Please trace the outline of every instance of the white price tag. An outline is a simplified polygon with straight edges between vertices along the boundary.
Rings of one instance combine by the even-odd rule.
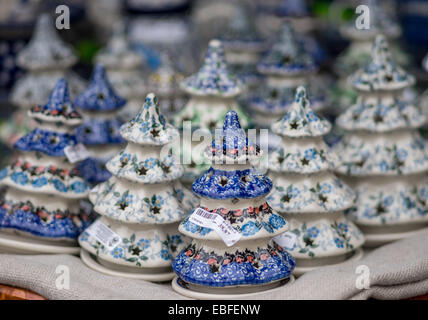
[[[209,212],[201,208],[197,208],[189,217],[189,221],[198,225],[199,226],[208,228],[212,229],[221,237],[225,244],[229,247],[235,244],[242,236],[239,232],[234,229],[228,222],[219,215],[214,213]]]
[[[98,184],[90,190],[90,193],[98,193],[98,192],[100,189],[100,184]]]
[[[281,234],[273,238],[273,239],[278,245],[287,250],[291,250],[294,249],[295,244],[297,236],[294,233],[290,232],[285,232]]]
[[[106,225],[101,221],[97,219],[87,230],[87,232],[99,242],[108,249],[111,250],[115,248],[122,240],[120,236],[114,232]]]
[[[83,144],[80,143],[73,146],[68,146],[64,148],[64,152],[70,163],[73,163],[81,161],[86,159],[91,156],[89,152],[85,147]]]

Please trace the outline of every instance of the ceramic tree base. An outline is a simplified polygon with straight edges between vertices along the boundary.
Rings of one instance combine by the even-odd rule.
[[[85,250],[82,249],[80,252],[80,256],[83,262],[89,267],[94,270],[108,275],[126,278],[133,279],[144,280],[154,282],[159,282],[170,281],[176,274],[172,271],[166,271],[159,273],[143,273],[142,269],[135,268],[129,267],[123,267],[116,265],[110,263],[96,257]]]
[[[0,253],[19,254],[70,254],[77,255],[81,248],[77,246],[72,243],[56,242],[43,240],[32,238],[25,238],[19,235],[11,234],[0,232]]]
[[[350,254],[342,255],[335,257],[324,258],[311,260],[305,259],[296,259],[296,266],[293,272],[293,276],[300,276],[307,272],[312,271],[316,269],[321,267],[330,266],[345,262],[354,261],[358,261],[363,257],[364,253],[361,248]]]
[[[411,237],[421,232],[428,231],[428,226],[424,225],[420,226],[414,226],[413,229],[405,228],[396,228],[390,232],[386,231],[384,227],[383,232],[374,233],[375,229],[368,230],[363,227],[360,228],[365,234],[365,240],[364,247],[370,248],[374,248],[396,241]]]
[[[171,282],[173,290],[182,295],[190,298],[204,300],[222,300],[251,298],[254,293],[269,292],[282,289],[284,286],[291,285],[295,280],[294,276],[291,276],[287,279],[286,279],[263,285],[255,286],[241,286],[226,288],[205,287],[198,285],[194,285],[183,281],[176,276]]]

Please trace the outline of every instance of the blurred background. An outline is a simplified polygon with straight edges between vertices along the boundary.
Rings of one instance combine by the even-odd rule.
[[[93,59],[99,49],[104,47],[112,34],[116,21],[125,21],[127,34],[134,50],[142,56],[144,77],[149,77],[166,63],[173,71],[185,76],[195,72],[199,67],[210,39],[227,37],[232,30],[242,30],[247,27],[256,32],[265,40],[272,43],[284,19],[292,19],[297,32],[310,35],[315,41],[313,45],[322,51],[314,50],[319,59],[321,71],[331,82],[341,76],[333,69],[337,58],[350,44],[350,39],[341,32],[341,27],[354,20],[355,7],[365,1],[342,0],[159,0],[19,0],[0,0],[0,117],[4,125],[17,108],[10,101],[10,92],[16,82],[26,72],[17,66],[16,59],[18,52],[23,49],[31,38],[37,17],[42,13],[49,13],[55,20],[55,7],[66,4],[70,9],[70,29],[57,31],[61,38],[73,46],[78,57],[78,62],[72,68],[74,72],[84,79],[89,79],[93,66]],[[406,56],[405,67],[418,78],[416,92],[422,92],[428,81],[427,73],[422,68],[422,60],[428,49],[428,0],[383,0],[376,3],[388,17],[395,20],[401,27],[401,34],[393,41]],[[8,142],[2,139],[1,148],[3,153],[9,152]]]

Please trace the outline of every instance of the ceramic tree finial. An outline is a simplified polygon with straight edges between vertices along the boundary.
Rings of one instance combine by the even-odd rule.
[[[294,30],[289,22],[285,22],[282,26],[278,40],[275,44],[258,65],[258,70],[264,74],[276,74],[280,75],[287,74],[305,74],[315,72],[317,69],[317,65],[313,58],[305,49],[302,42],[296,37]]]
[[[78,96],[75,101],[75,105],[81,110],[102,111],[113,111],[121,108],[125,105],[126,101],[115,92],[106,75],[105,69],[102,64],[96,64],[89,84],[85,91]]]
[[[316,115],[311,108],[308,96],[305,88],[302,86],[297,88],[295,97],[295,101],[290,107],[282,118],[271,126],[272,131],[280,135],[293,137],[308,136],[317,136],[324,135],[330,131],[331,125],[328,121]]]
[[[122,137],[128,141],[144,145],[163,145],[172,141],[179,136],[178,130],[168,123],[163,115],[159,111],[158,99],[154,93],[149,93],[146,97],[144,105],[134,119],[131,120],[123,125],[120,130]]]
[[[210,41],[203,64],[199,71],[195,74],[185,79],[182,84],[182,88],[187,92],[194,95],[208,95],[228,97],[234,97],[241,93],[241,83],[234,75],[229,72],[226,61],[223,46],[220,40],[215,39]]]
[[[32,108],[29,113],[30,117],[32,117],[44,121],[51,121],[67,123],[73,125],[81,123],[82,119],[78,112],[75,109],[70,97],[68,85],[66,79],[60,79],[55,86],[50,96],[47,104],[43,105],[39,105]]]
[[[47,14],[42,14],[37,21],[33,37],[25,48],[18,54],[17,63],[22,67],[29,70],[50,69],[66,69],[75,63],[77,59],[72,48],[61,39],[55,29],[51,17]]]
[[[388,43],[386,39],[383,35],[378,35],[373,43],[371,60],[361,69],[356,72],[350,78],[352,84],[356,89],[364,91],[383,90],[399,90],[413,85],[415,81],[414,77],[397,65],[391,55]]]

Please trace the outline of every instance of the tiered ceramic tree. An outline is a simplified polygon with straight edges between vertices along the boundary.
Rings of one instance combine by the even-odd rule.
[[[147,94],[143,78],[142,61],[142,57],[132,49],[127,37],[124,23],[118,23],[115,27],[112,37],[106,47],[99,52],[95,58],[95,61],[105,66],[109,80],[112,86],[117,92],[121,96],[126,99],[126,106],[120,111],[120,115],[127,121],[133,118],[138,112],[140,108],[140,103]]]
[[[349,220],[345,217],[344,210],[352,206],[354,198],[354,192],[336,177],[332,171],[337,163],[337,157],[332,154],[323,140],[323,136],[331,130],[331,124],[326,120],[317,116],[311,108],[305,88],[300,86],[296,92],[295,101],[283,117],[272,125],[272,131],[282,137],[281,145],[269,155],[268,163],[274,186],[272,193],[268,196],[267,200],[274,210],[281,213],[289,222],[290,231],[296,235],[296,242],[294,247],[290,252],[296,260],[296,272],[300,274],[314,267],[341,262],[353,256],[356,258],[361,257],[361,251],[354,255],[355,251],[361,247],[364,241],[364,237],[360,230]]]
[[[341,28],[341,34],[351,42],[347,49],[339,55],[334,66],[334,71],[339,77],[337,84],[333,88],[331,95],[332,103],[330,107],[330,112],[337,115],[356,102],[357,94],[347,82],[347,78],[353,73],[363,66],[370,58],[372,44],[376,36],[382,33],[390,39],[397,39],[401,34],[401,29],[399,24],[378,5],[377,1],[371,0],[367,0],[364,4],[368,5],[370,9],[370,25],[369,29],[357,29],[355,20]],[[394,53],[395,57],[399,59],[400,63],[408,62],[408,58],[399,48],[395,48]]]
[[[203,293],[220,294],[231,294],[256,292],[279,285],[282,280],[289,280],[295,264],[293,257],[272,241],[273,237],[288,230],[288,223],[267,204],[265,198],[272,188],[272,181],[256,170],[249,162],[260,157],[260,148],[249,140],[241,127],[236,111],[229,111],[226,115],[223,128],[206,150],[205,156],[212,161],[212,167],[193,183],[193,192],[201,198],[201,206],[194,211],[200,211],[203,217],[222,220],[236,231],[240,236],[237,242],[226,245],[220,233],[209,227],[196,224],[190,220],[190,215],[179,225],[179,231],[194,240],[174,260],[173,267],[179,278],[173,280],[173,286],[175,290],[191,297],[204,297]]]
[[[160,100],[160,107],[163,113],[168,116],[175,114],[184,103],[185,101],[185,94],[180,90],[179,85],[183,77],[176,69],[168,54],[165,53],[161,55],[159,67],[148,76],[148,87],[150,92],[156,92]]]
[[[61,40],[54,27],[52,19],[46,14],[42,14],[38,19],[32,39],[17,56],[17,64],[22,68],[28,70],[27,74],[17,81],[12,90],[10,96],[10,101],[20,109],[14,113],[10,126],[6,125],[2,129],[0,134],[3,140],[7,143],[11,145],[23,134],[30,132],[35,127],[34,123],[25,115],[31,107],[46,103],[52,90],[59,79],[64,78],[68,80],[72,98],[84,89],[84,82],[76,75],[68,70],[77,60],[72,48],[67,44]]]
[[[175,126],[181,130],[185,121],[191,121],[191,126],[192,130],[200,129],[201,132],[211,133],[217,128],[221,128],[224,117],[229,110],[234,110],[238,112],[241,122],[244,127],[248,126],[249,119],[241,110],[236,100],[237,96],[241,93],[241,83],[233,74],[229,72],[225,58],[223,46],[219,40],[211,40],[202,66],[197,73],[187,78],[183,81],[181,86],[183,90],[191,96],[190,99],[181,111],[173,118]],[[198,148],[199,141],[192,141],[189,147],[183,141],[183,153],[191,154],[192,159],[190,164],[183,162],[185,169],[185,173],[182,178],[182,182],[190,184],[206,170],[210,167],[209,162],[206,161]]]
[[[81,247],[96,257],[103,267],[101,271],[112,270],[121,271],[125,275],[138,273],[142,279],[158,281],[172,279],[171,268],[172,258],[187,245],[186,240],[177,230],[177,225],[191,209],[198,204],[197,198],[182,186],[178,180],[184,169],[166,147],[180,134],[159,112],[157,98],[152,92],[146,98],[144,105],[136,117],[120,128],[121,135],[128,143],[125,149],[111,159],[107,164],[107,168],[113,176],[107,181],[99,185],[99,189],[90,193],[90,199],[94,206],[94,210],[102,216],[98,219],[121,237],[121,241],[113,250],[105,247],[87,231],[83,232],[79,239]]]
[[[254,19],[249,4],[243,3],[237,5],[235,15],[231,18],[223,36],[221,38],[225,51],[226,59],[231,69],[231,71],[241,78],[246,86],[246,92],[250,92],[260,84],[261,80],[256,68],[258,62],[263,51],[266,50],[266,43],[259,34],[254,23]]]
[[[302,44],[297,38],[294,31],[288,22],[283,24],[278,40],[267,54],[258,65],[259,72],[266,77],[265,85],[261,87],[250,96],[248,105],[252,112],[254,117],[254,122],[260,127],[267,128],[282,115],[284,114],[289,107],[294,101],[294,96],[296,88],[301,85],[305,85],[310,93],[312,105],[315,110],[321,109],[325,103],[325,98],[323,93],[315,82],[311,77],[317,70],[317,65],[313,58],[304,48]]]
[[[413,105],[403,101],[403,89],[414,84],[414,78],[394,62],[384,36],[378,35],[373,45],[371,61],[363,68],[357,71],[351,78],[352,85],[359,93],[358,102],[337,118],[337,125],[346,130],[345,136],[337,145],[337,154],[341,155],[341,164],[335,169],[338,173],[348,176],[357,193],[355,205],[349,210],[349,215],[361,228],[366,235],[367,245],[374,246],[406,237],[414,231],[428,225],[428,180],[425,173],[428,169],[428,147],[417,130],[426,120],[421,111]]]
[[[65,154],[65,148],[76,145],[77,141],[74,133],[75,127],[81,123],[81,117],[75,110],[69,96],[68,86],[65,80],[61,79],[54,88],[47,104],[34,107],[29,111],[30,117],[37,121],[37,127],[30,133],[18,140],[15,144],[15,149],[19,152],[17,160],[7,167],[0,171],[1,185],[6,186],[7,190],[1,202],[0,211],[0,250],[38,253],[77,253],[75,243],[78,236],[87,225],[87,216],[80,211],[80,200],[86,198],[90,189],[89,185],[79,176],[74,164],[70,163]]]
[[[106,75],[104,66],[98,63],[94,69],[92,77],[88,86],[75,100],[75,106],[81,113],[84,119],[83,123],[77,130],[77,135],[78,141],[85,145],[92,156],[81,162],[78,167],[81,174],[88,182],[95,184],[105,181],[111,176],[105,167],[105,163],[122,149],[124,141],[119,133],[119,129],[122,122],[117,115],[118,111],[123,108],[126,102],[123,98],[116,94]]]

